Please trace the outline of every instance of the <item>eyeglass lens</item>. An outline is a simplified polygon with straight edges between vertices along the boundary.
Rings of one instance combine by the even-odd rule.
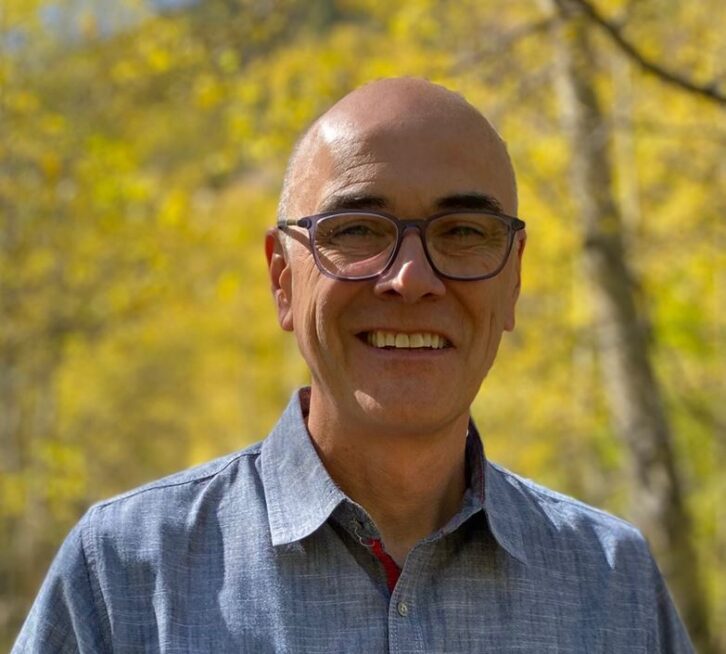
[[[426,225],[424,237],[431,260],[439,273],[456,277],[480,277],[495,272],[504,262],[508,253],[509,239],[509,228],[506,222],[495,216],[478,213],[456,213],[431,219]],[[337,276],[354,278],[375,275],[383,271],[389,262],[397,243],[397,224],[384,216],[351,213],[325,217],[318,222],[315,238],[315,245],[320,263],[329,272]]]

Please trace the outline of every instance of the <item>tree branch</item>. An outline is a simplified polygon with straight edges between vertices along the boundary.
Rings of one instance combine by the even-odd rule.
[[[451,69],[452,73],[457,74],[490,57],[500,54],[521,40],[530,36],[550,29],[556,20],[556,16],[550,16],[534,23],[526,24],[513,29],[511,31],[493,39],[487,48],[470,53],[458,60]]]
[[[566,0],[579,6],[587,17],[608,35],[611,40],[631,59],[639,65],[643,70],[656,76],[668,83],[722,105],[726,105],[726,95],[719,90],[717,80],[704,84],[699,84],[679,73],[667,70],[663,66],[648,58],[641,52],[627,39],[623,35],[619,27],[613,22],[604,17],[588,0]],[[557,0],[559,6],[563,7],[563,0]]]

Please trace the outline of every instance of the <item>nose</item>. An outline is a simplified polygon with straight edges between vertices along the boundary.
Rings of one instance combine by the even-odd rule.
[[[446,291],[445,284],[432,268],[426,256],[420,235],[413,230],[409,230],[403,237],[400,248],[389,269],[376,280],[374,291],[377,295],[385,297],[401,297],[405,303],[414,303],[426,298],[432,299],[444,295]]]

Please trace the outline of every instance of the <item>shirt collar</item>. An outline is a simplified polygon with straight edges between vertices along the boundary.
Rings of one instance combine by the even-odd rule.
[[[295,393],[276,426],[262,445],[261,458],[261,475],[265,490],[272,544],[276,546],[298,541],[313,533],[328,520],[335,509],[344,502],[354,504],[333,481],[316,452],[304,422],[309,398],[309,389],[305,388]],[[447,533],[455,529],[475,513],[484,510],[491,531],[498,544],[512,556],[526,564],[527,558],[524,549],[520,510],[513,495],[516,491],[507,481],[502,470],[486,461],[480,437],[472,420],[470,420],[466,451],[469,485],[460,511],[444,529]]]
[[[470,420],[468,433],[466,454],[469,471],[469,487],[463,503],[464,519],[480,509],[485,513],[490,530],[498,544],[509,554],[526,565],[527,561],[522,533],[522,518],[519,506],[512,496],[513,490],[506,480],[503,472],[499,467],[492,464],[486,459],[481,439],[473,420]]]
[[[502,547],[512,556],[522,563],[527,564],[527,558],[523,533],[523,509],[521,497],[517,497],[517,491],[509,482],[505,472],[501,468],[485,460],[485,512],[490,529],[498,544]]]
[[[314,532],[325,522],[336,507],[346,498],[325,469],[312,443],[306,427],[302,403],[306,401],[308,389],[303,389],[294,395],[278,423],[263,444],[261,452],[261,475],[265,490],[269,524],[273,546],[288,544],[302,539]]]

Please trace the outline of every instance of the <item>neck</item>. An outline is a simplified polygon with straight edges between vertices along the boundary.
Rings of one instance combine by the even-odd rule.
[[[458,510],[466,487],[465,470],[465,450],[468,415],[461,416],[449,424],[429,432],[412,433],[407,430],[356,429],[317,407],[312,401],[307,426],[328,473],[349,497],[365,508],[376,524],[388,553],[401,565],[409,551],[418,541],[444,526]]]

